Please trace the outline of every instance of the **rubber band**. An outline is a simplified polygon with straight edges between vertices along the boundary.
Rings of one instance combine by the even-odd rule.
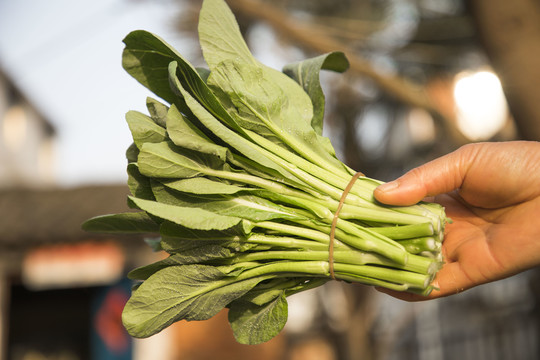
[[[334,214],[333,220],[331,226],[330,232],[329,249],[328,248],[329,256],[329,267],[330,277],[334,280],[336,280],[334,269],[334,249],[335,233],[338,217],[339,219],[339,214],[347,196],[356,181],[360,176],[364,176],[364,174],[358,171],[352,178],[344,190],[341,197],[337,208]]]

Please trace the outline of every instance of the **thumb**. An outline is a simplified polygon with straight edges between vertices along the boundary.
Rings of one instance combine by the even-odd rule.
[[[428,196],[433,196],[449,192],[459,188],[462,184],[469,165],[474,157],[472,152],[476,151],[473,146],[465,146],[454,152],[429,162],[411,170],[402,176],[395,180],[381,185],[375,189],[374,195],[377,200],[383,203],[391,205],[412,205],[422,200]]]

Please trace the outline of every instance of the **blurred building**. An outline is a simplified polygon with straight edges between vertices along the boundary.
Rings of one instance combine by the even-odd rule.
[[[0,69],[0,187],[13,186],[24,186],[51,185],[54,180],[54,129],[50,122],[33,106],[4,73]]]
[[[106,359],[110,357],[95,357],[93,352],[107,346],[111,338],[115,339],[112,350],[126,352],[130,351],[130,340],[123,331],[120,321],[120,312],[129,294],[129,284],[123,283],[126,252],[135,253],[138,242],[134,239],[129,239],[133,244],[125,244],[121,238],[111,238],[85,233],[80,228],[81,223],[90,217],[110,211],[124,211],[127,207],[125,203],[126,188],[122,186],[73,188],[69,189],[47,189],[7,188],[0,192],[0,289],[2,344],[5,359],[30,359],[40,353],[40,359]],[[112,359],[130,359],[130,357],[112,357]]]
[[[54,152],[55,130],[52,125],[5,74],[0,71],[0,358],[13,360],[36,359],[131,359],[131,339],[124,333],[120,320],[120,312],[129,294],[129,284],[125,283],[125,252],[136,252],[138,242],[130,238],[131,244],[125,244],[126,239],[105,237],[81,231],[81,223],[90,217],[109,212],[127,211],[125,198],[128,191],[126,186],[106,186],[65,189],[55,187],[54,170]]]

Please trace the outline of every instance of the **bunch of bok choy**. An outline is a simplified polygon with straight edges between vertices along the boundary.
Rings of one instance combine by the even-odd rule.
[[[165,259],[134,270],[128,276],[138,281],[123,313],[123,323],[133,337],[149,337],[179,320],[205,320],[226,308],[235,337],[240,343],[253,344],[269,340],[280,332],[287,320],[287,296],[319,286],[333,279],[425,294],[431,291],[431,283],[442,262],[440,250],[446,216],[438,204],[424,203],[406,207],[384,206],[373,199],[373,190],[382,182],[363,176],[352,179],[356,172],[337,159],[330,140],[322,136],[324,99],[319,80],[320,70],[344,71],[349,64],[341,52],[330,53],[286,66],[282,72],[263,65],[253,57],[242,37],[234,16],[223,0],[204,0],[200,14],[199,38],[208,69],[195,68],[174,49],[157,36],[145,31],[134,31],[124,39],[123,68],[162,100],[147,98],[148,115],[131,110],[126,117],[134,142],[127,152],[131,207],[139,211],[101,216],[89,220],[82,226],[89,231],[159,234],[152,246],[169,254]]]

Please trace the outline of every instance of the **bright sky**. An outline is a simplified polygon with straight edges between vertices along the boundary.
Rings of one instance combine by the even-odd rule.
[[[179,12],[179,1],[169,0],[158,1],[142,0],[94,0],[90,2],[78,2],[67,0],[51,0],[47,1],[31,0],[0,0],[0,65],[16,84],[53,124],[57,131],[57,177],[60,185],[69,186],[91,183],[124,182],[126,177],[124,152],[131,140],[124,116],[128,110],[145,110],[145,97],[150,94],[121,68],[122,39],[132,30],[143,29],[156,33],[188,57],[189,43],[185,43],[173,29],[174,16]]]

